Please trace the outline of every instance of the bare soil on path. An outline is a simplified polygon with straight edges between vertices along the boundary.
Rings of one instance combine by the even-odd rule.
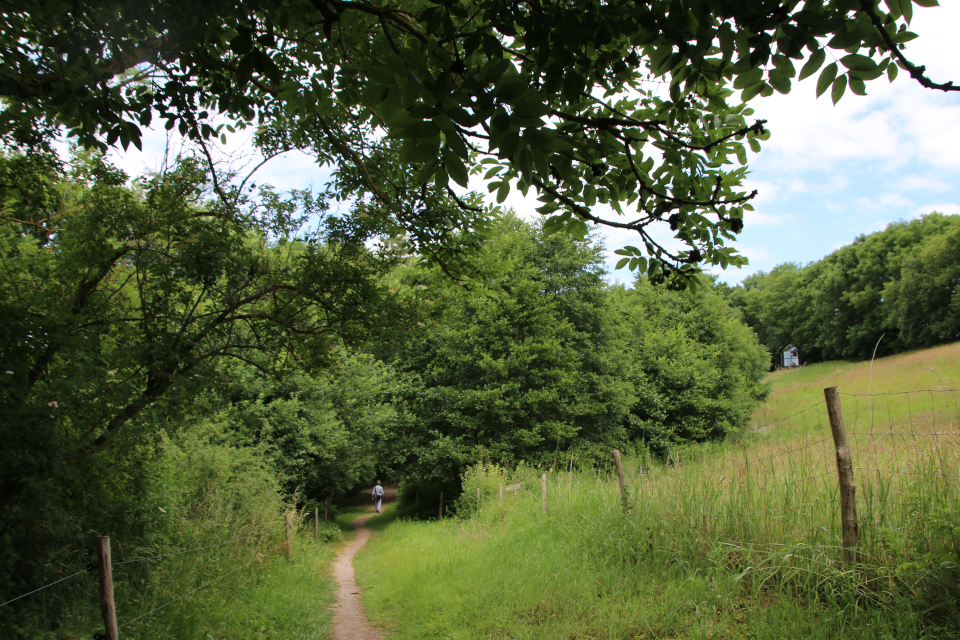
[[[354,556],[367,542],[372,534],[365,521],[374,515],[372,503],[370,507],[371,512],[356,519],[353,523],[356,528],[356,538],[341,550],[333,564],[333,573],[338,586],[335,603],[332,608],[334,612],[332,635],[335,640],[381,640],[383,634],[367,620],[362,604],[362,593],[356,582],[352,561]],[[384,505],[396,499],[397,488],[389,485],[384,487]],[[369,490],[364,494],[369,502]]]

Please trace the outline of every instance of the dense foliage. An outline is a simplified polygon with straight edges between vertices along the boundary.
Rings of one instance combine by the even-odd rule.
[[[6,2],[0,44],[0,96],[5,100],[0,133],[25,138],[62,124],[85,145],[140,144],[141,129],[157,119],[200,142],[221,135],[224,114],[241,126],[255,123],[264,151],[299,147],[338,167],[341,192],[366,200],[376,213],[419,238],[434,257],[455,267],[470,243],[451,245],[451,234],[474,223],[479,211],[448,189],[451,184],[467,186],[471,171],[486,170],[487,187],[502,201],[512,189],[536,191],[549,229],[565,228],[582,238],[590,221],[636,231],[639,242],[623,251],[631,267],[654,277],[695,270],[701,260],[724,266],[744,261],[725,243],[741,230],[750,195],[742,190],[748,144],[756,151],[767,134],[762,121],[748,122],[751,98],[790,91],[794,79],[820,72],[817,91],[838,100],[847,89],[863,95],[866,82],[904,69],[924,86],[950,91],[958,87],[935,83],[901,51],[915,35],[907,30],[915,6],[933,6],[937,0],[830,0],[778,3],[660,0],[624,4],[592,0],[517,2],[510,0],[405,0],[399,3],[329,0],[262,0],[258,2],[165,0],[136,5],[122,0]],[[672,252],[656,241],[649,225],[669,225],[684,249]]]
[[[630,291],[617,290],[620,321],[626,328],[627,379],[633,387],[635,399],[626,418],[628,440],[642,443],[661,454],[677,444],[720,440],[743,429],[756,405],[767,395],[767,387],[762,381],[769,354],[721,296],[711,288],[688,292],[664,290],[642,280]]]
[[[293,461],[278,465],[271,448],[216,428],[217,416],[207,416],[204,404],[218,378],[242,375],[224,367],[227,361],[272,378],[295,372],[324,371],[347,345],[402,323],[402,315],[380,278],[394,265],[389,253],[373,253],[365,246],[375,230],[324,215],[323,205],[304,192],[282,198],[268,189],[257,198],[210,199],[210,179],[197,162],[185,158],[169,171],[132,182],[98,157],[79,153],[65,166],[54,156],[39,154],[0,157],[0,440],[0,589],[21,591],[59,569],[58,560],[88,557],[92,532],[113,533],[129,545],[147,544],[157,532],[154,496],[161,494],[165,439],[194,438],[195,446],[224,447],[227,467],[249,464],[251,481],[264,468],[273,485],[274,512],[281,508],[279,487]],[[305,437],[309,445],[337,454],[334,417],[318,427],[325,442]],[[352,467],[370,468],[340,455],[341,466],[327,472],[341,489]],[[177,491],[197,492],[191,503],[204,503],[206,484],[195,477]],[[311,232],[300,233],[297,214],[311,216]],[[236,410],[243,417],[257,413],[238,397]],[[288,498],[306,484],[300,479],[287,482]],[[338,416],[360,411],[343,400]],[[286,423],[268,434],[296,428]],[[235,445],[255,444],[246,453]],[[364,378],[357,365],[353,378]],[[321,402],[312,411],[325,413]],[[268,411],[283,412],[278,403]]]
[[[802,361],[811,362],[834,359],[867,360],[875,351],[879,356],[951,342],[960,339],[960,217],[933,213],[914,220],[890,224],[884,231],[858,237],[855,242],[810,265],[784,264],[752,276],[728,293],[730,300],[776,358],[785,345],[797,346]]]
[[[431,482],[457,479],[466,466],[484,458],[515,465],[519,462],[553,465],[575,458],[579,465],[608,460],[610,448],[647,447],[663,454],[676,444],[721,439],[741,428],[766,390],[760,381],[769,356],[726,303],[708,284],[695,290],[668,291],[641,278],[633,291],[609,286],[602,280],[601,246],[556,235],[545,236],[543,230],[508,216],[497,225],[485,249],[510,266],[508,273],[478,294],[458,288],[434,286],[433,314],[425,326],[412,332],[404,347],[392,351],[392,363],[406,381],[405,400],[411,420],[390,445],[408,478]],[[418,287],[442,277],[440,273],[410,272],[406,286]]]

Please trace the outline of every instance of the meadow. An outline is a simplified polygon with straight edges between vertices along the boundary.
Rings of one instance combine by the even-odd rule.
[[[772,395],[743,434],[724,444],[677,449],[661,461],[639,452],[625,458],[630,512],[624,513],[615,479],[610,472],[477,466],[467,472],[456,518],[426,522],[399,520],[393,508],[372,521],[382,532],[355,560],[369,615],[390,631],[390,638],[784,638],[960,638],[957,544],[960,519],[960,414],[954,389],[960,381],[960,344],[863,363],[829,363],[771,374]],[[823,388],[835,385],[840,391],[856,476],[859,540],[855,562],[842,549],[834,446],[823,402]],[[540,473],[548,473],[548,510],[541,512]],[[525,487],[498,500],[499,484],[520,483]]]

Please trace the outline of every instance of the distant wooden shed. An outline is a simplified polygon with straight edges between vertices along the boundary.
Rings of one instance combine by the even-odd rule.
[[[800,365],[798,348],[792,345],[787,345],[782,351],[782,367],[787,368],[798,367]]]

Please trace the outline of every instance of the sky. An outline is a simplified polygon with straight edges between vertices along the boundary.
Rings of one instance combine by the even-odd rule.
[[[733,244],[751,263],[741,269],[706,269],[731,285],[748,276],[786,262],[809,263],[820,259],[861,235],[880,231],[893,222],[912,219],[931,212],[960,213],[960,92],[946,93],[923,88],[902,71],[892,84],[883,78],[867,83],[867,96],[846,95],[835,106],[827,93],[816,99],[816,75],[794,86],[790,94],[754,99],[750,105],[756,112],[752,118],[765,119],[772,135],[758,154],[751,154],[746,190],[758,189],[754,212],[746,212],[744,230]],[[926,66],[927,76],[936,82],[960,81],[960,40],[955,33],[960,20],[960,0],[944,0],[945,7],[916,8],[911,28],[920,37],[908,44],[905,54],[914,64]],[[292,152],[269,162],[256,173],[256,182],[271,184],[282,190],[322,185],[329,173],[304,153]],[[132,175],[158,169],[167,138],[163,132],[145,132],[143,152],[113,152],[114,161]],[[609,280],[628,283],[634,276],[626,270],[614,271],[615,249],[636,243],[636,235],[627,231],[604,229]],[[534,202],[512,193],[506,202],[522,215],[533,215]],[[672,235],[665,224],[655,235],[669,247]],[[231,146],[244,149],[244,136],[235,137]],[[487,192],[478,181],[470,186]]]

